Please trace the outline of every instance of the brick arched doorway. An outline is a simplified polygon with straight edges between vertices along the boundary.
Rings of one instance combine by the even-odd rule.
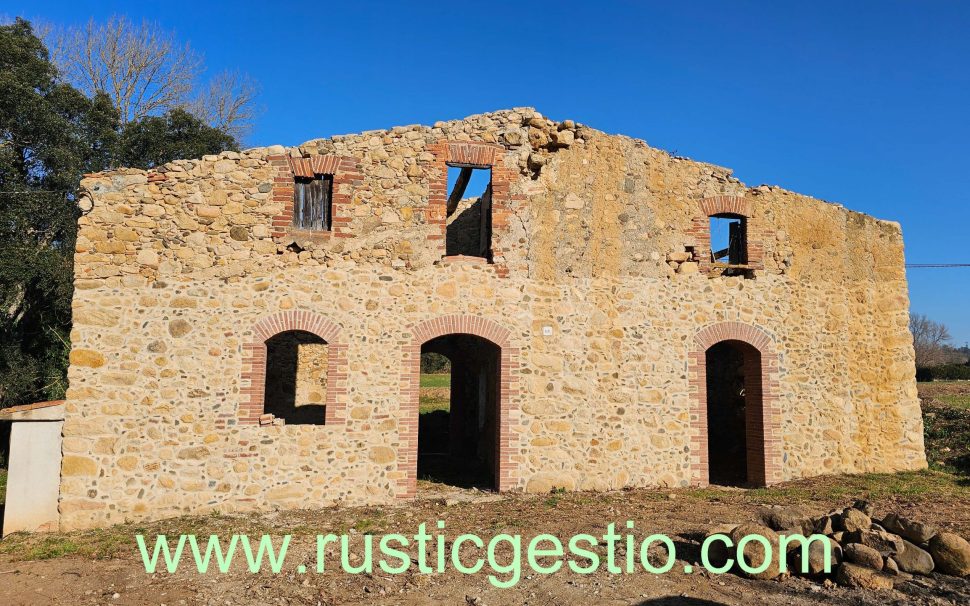
[[[778,359],[771,336],[760,328],[737,322],[727,322],[704,327],[695,337],[689,361],[690,388],[692,401],[691,420],[691,470],[694,484],[770,485],[781,480],[780,414],[778,410]]]
[[[492,377],[494,381],[494,409],[493,428],[489,434],[491,453],[487,457],[494,466],[492,486],[499,491],[511,490],[518,480],[512,450],[515,441],[514,428],[518,419],[517,406],[512,405],[517,392],[517,365],[518,349],[510,345],[510,331],[494,322],[478,316],[462,315],[450,315],[426,321],[411,327],[412,341],[403,350],[401,445],[398,455],[399,469],[399,497],[413,497],[417,492],[419,432],[420,361],[423,346],[437,351],[458,353],[470,347],[477,349],[482,355],[473,360],[478,365],[494,354],[494,367]]]

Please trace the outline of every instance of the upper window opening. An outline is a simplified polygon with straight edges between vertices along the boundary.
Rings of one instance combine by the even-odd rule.
[[[325,424],[325,417],[328,365],[328,344],[323,339],[309,332],[295,330],[279,333],[265,342],[267,350],[264,405],[264,411],[287,424]]]
[[[747,264],[746,237],[746,220],[744,216],[729,214],[719,214],[710,217],[710,231],[711,259],[714,264],[743,265]]]
[[[491,169],[487,167],[455,166],[448,166],[448,185],[449,195],[447,200],[446,221],[446,256],[461,255],[491,259],[492,203]]]
[[[332,175],[319,175],[313,178],[296,177],[294,188],[294,199],[293,226],[298,229],[330,231],[332,226],[332,195],[333,179]]]

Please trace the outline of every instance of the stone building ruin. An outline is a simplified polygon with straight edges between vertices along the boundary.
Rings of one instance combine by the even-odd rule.
[[[818,474],[909,470],[925,467],[900,226],[773,186],[746,187],[723,168],[669,155],[640,141],[519,108],[424,126],[407,126],[172,162],[151,170],[122,169],[85,176],[92,210],[81,218],[76,251],[70,386],[65,405],[59,507],[62,530],[190,513],[351,504],[385,504],[416,495],[423,442],[477,464],[482,483],[499,491],[595,490],[716,483],[762,485]],[[438,352],[452,361],[451,408],[444,433],[430,437],[418,420],[421,352]]]

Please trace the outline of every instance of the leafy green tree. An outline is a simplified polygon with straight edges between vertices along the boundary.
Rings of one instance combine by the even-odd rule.
[[[117,113],[105,96],[89,99],[69,85],[60,84],[46,50],[27,22],[19,19],[13,24],[0,27],[0,401],[4,404],[62,396],[65,390],[64,371],[70,322],[72,258],[78,212],[72,199],[81,173],[102,168],[116,148]]]
[[[151,116],[126,124],[122,132],[119,156],[120,165],[148,168],[160,165],[177,158],[194,158],[222,150],[237,149],[237,145],[233,137],[202,122],[196,117],[183,109],[176,108],[161,116]]]
[[[173,110],[163,116],[152,116],[120,126],[119,113],[106,95],[96,94],[92,99],[60,80],[46,48],[27,21],[18,18],[14,23],[0,26],[0,406],[64,397],[73,289],[73,255],[79,210],[75,201],[81,175],[123,165],[147,168],[181,157],[195,157],[237,147],[234,138],[209,126],[182,110]]]

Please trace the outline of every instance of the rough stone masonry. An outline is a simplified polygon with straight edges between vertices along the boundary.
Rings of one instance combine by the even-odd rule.
[[[172,162],[151,170],[120,169],[86,176],[82,183],[93,207],[81,220],[75,258],[74,316],[60,488],[61,527],[65,530],[190,513],[354,504],[384,504],[416,494],[418,458],[418,363],[423,346],[459,335],[495,349],[495,362],[475,370],[469,357],[462,372],[491,381],[479,393],[488,418],[478,424],[499,491],[608,490],[626,487],[705,485],[727,464],[749,484],[766,484],[823,473],[884,472],[925,467],[900,226],[771,186],[748,188],[723,168],[677,157],[635,140],[519,108],[424,126],[407,126]],[[448,167],[491,171],[487,195],[458,205],[454,213],[475,212],[470,221],[449,216]],[[298,220],[305,186],[329,187],[326,225],[302,230]],[[711,252],[710,216],[737,221],[730,259]],[[471,239],[482,253],[446,251],[452,225],[478,230]],[[316,407],[317,423],[302,423],[274,411],[287,405]],[[718,402],[736,407],[741,420],[712,422]],[[298,384],[282,389],[280,365],[297,368]],[[739,436],[716,434],[739,422]]]

